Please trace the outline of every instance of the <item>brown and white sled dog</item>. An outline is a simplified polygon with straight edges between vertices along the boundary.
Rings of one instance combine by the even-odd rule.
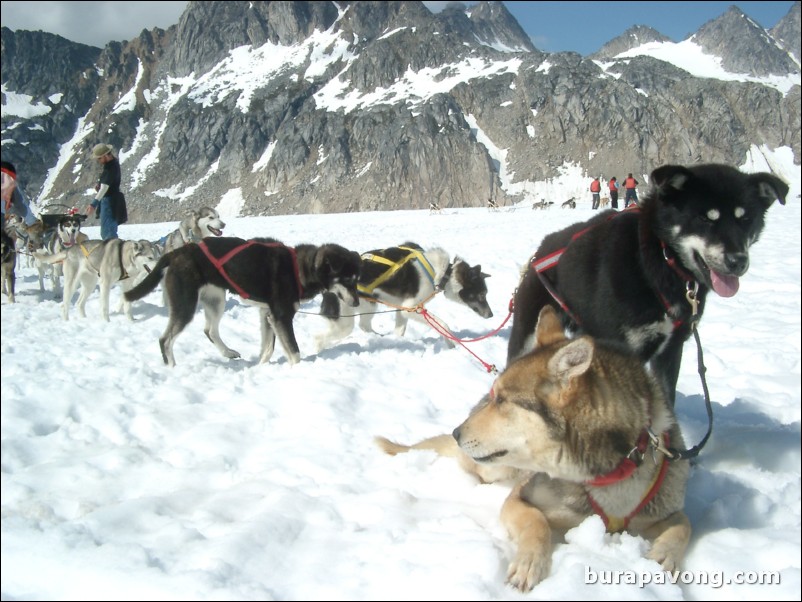
[[[512,478],[516,483],[501,509],[501,519],[518,548],[507,572],[509,584],[526,592],[550,574],[553,532],[561,535],[594,513],[601,516],[610,532],[626,530],[652,541],[647,557],[658,562],[667,571],[679,570],[692,531],[683,509],[689,468],[687,460],[669,461],[670,449],[684,446],[673,412],[659,384],[647,372],[641,362],[618,346],[608,345],[586,336],[568,340],[554,308],[545,306],[536,325],[536,349],[512,362],[494,383],[490,391],[451,436],[443,435],[407,447],[377,437],[378,445],[392,455],[412,449],[427,449],[461,459],[459,463],[484,481]]]
[[[335,244],[321,245],[302,244],[292,248],[270,238],[243,239],[230,237],[207,238],[199,243],[189,243],[163,255],[153,270],[141,284],[124,295],[130,301],[143,298],[162,281],[168,304],[169,317],[167,327],[159,340],[164,362],[170,366],[175,366],[173,347],[175,340],[194,316],[199,299],[204,308],[206,323],[204,332],[225,358],[239,358],[240,354],[224,344],[219,334],[219,324],[225,308],[226,290],[234,292],[247,302],[259,307],[261,332],[260,364],[269,361],[274,351],[276,335],[280,340],[290,365],[300,362],[300,354],[293,327],[293,319],[302,301],[307,301],[324,291],[334,292],[353,306],[358,303],[356,287],[359,275],[360,259],[357,253]]]
[[[101,316],[105,321],[109,321],[109,301],[110,291],[113,286],[119,284],[123,291],[129,290],[154,268],[159,258],[158,246],[153,242],[145,240],[138,241],[117,239],[105,240],[88,240],[51,255],[36,253],[37,260],[47,263],[62,262],[64,273],[64,286],[62,304],[62,315],[65,321],[69,319],[69,311],[74,293],[80,288],[80,293],[76,305],[81,317],[86,317],[85,306],[89,295],[93,292],[96,285],[100,282],[100,294]],[[130,303],[123,297],[121,301],[121,309],[129,320],[133,320]]]
[[[413,309],[424,304],[438,292],[442,291],[446,298],[467,306],[485,319],[494,316],[487,302],[487,288],[485,280],[490,275],[482,273],[480,265],[472,266],[456,256],[452,262],[447,252],[440,248],[424,249],[415,243],[407,242],[400,246],[367,252],[361,255],[361,266],[358,289],[361,302],[355,307],[350,307],[333,294],[324,294],[320,313],[328,319],[328,331],[314,336],[318,352],[349,335],[354,327],[355,315],[359,315],[360,328],[366,332],[375,332],[372,327],[372,320],[376,312],[382,310],[381,305],[406,308],[395,313],[395,335],[403,337],[409,319],[425,321],[421,314]],[[438,329],[449,332],[447,325],[430,314],[430,318],[437,321]],[[447,339],[447,344],[454,345]]]
[[[188,217],[179,222],[178,228],[167,236],[164,243],[164,251],[168,252],[190,242],[198,242],[209,236],[221,237],[226,224],[221,220],[218,211],[210,207],[203,207],[197,210],[191,210]]]

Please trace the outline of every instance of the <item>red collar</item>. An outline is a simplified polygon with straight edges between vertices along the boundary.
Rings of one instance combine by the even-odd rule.
[[[674,257],[669,255],[669,250],[664,241],[660,240],[663,256],[668,266],[672,268],[684,281],[689,282],[695,282],[695,281],[692,275],[680,267],[678,263]]]
[[[650,486],[635,509],[627,515],[623,517],[612,516],[608,515],[593,497],[589,490],[587,494],[589,502],[594,512],[600,516],[609,532],[617,532],[626,529],[631,519],[639,513],[657,494],[665,478],[668,467],[668,459],[664,454],[659,469],[655,474]],[[590,481],[586,481],[586,485],[599,487],[613,484],[629,478],[640,464],[631,458],[636,452],[641,460],[647,448],[650,440],[648,431],[644,430],[641,434],[635,447],[621,462],[617,468],[607,474],[596,477]],[[670,439],[668,433],[664,433],[663,437],[665,449],[669,447]]]
[[[585,483],[591,486],[607,486],[626,479],[630,477],[640,464],[649,443],[649,433],[645,428],[639,437],[636,445],[615,469],[605,474],[597,476]],[[637,456],[637,461],[632,458]]]

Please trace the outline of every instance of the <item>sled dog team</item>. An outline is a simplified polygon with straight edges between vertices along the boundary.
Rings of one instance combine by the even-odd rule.
[[[684,447],[673,409],[683,347],[702,316],[709,293],[731,298],[749,267],[749,249],[763,231],[765,214],[776,199],[784,205],[789,186],[771,173],[746,174],[726,165],[664,166],[652,171],[649,192],[634,210],[608,210],[545,237],[527,265],[515,293],[506,368],[454,432],[403,445],[379,436],[376,443],[390,455],[424,448],[457,458],[461,466],[484,481],[511,480],[514,487],[501,508],[501,518],[517,548],[506,575],[511,586],[527,592],[549,574],[553,534],[563,533],[593,513],[601,516],[610,531],[628,530],[642,535],[652,543],[646,555],[670,571],[680,568],[692,529],[683,511],[688,460],[677,460],[670,450]],[[68,319],[71,297],[80,283],[79,312],[100,278],[102,316],[107,320],[109,287],[120,282],[127,316],[131,305],[161,285],[167,302],[168,324],[159,341],[164,363],[175,366],[174,343],[195,314],[199,301],[205,312],[205,334],[225,358],[241,356],[223,342],[218,331],[228,291],[259,308],[261,336],[260,364],[271,360],[277,336],[291,365],[301,358],[292,323],[301,303],[322,294],[321,311],[329,328],[314,339],[320,351],[349,335],[359,315],[360,327],[370,333],[373,304],[419,309],[438,292],[487,319],[493,315],[486,298],[486,273],[439,248],[425,249],[412,242],[359,254],[335,244],[289,246],[270,238],[242,239],[222,236],[224,225],[212,209],[203,209],[184,221],[165,241],[163,254],[149,241],[82,241],[37,258],[45,264],[62,263],[64,277],[63,318]],[[421,319],[421,312],[398,311],[395,334],[403,336],[407,319]],[[443,322],[432,316],[444,337],[451,333]],[[4,237],[4,287],[7,243]]]

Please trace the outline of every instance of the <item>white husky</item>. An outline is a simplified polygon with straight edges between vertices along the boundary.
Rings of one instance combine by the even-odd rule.
[[[63,262],[64,278],[64,291],[62,303],[62,315],[65,321],[69,319],[69,311],[73,296],[79,285],[81,289],[76,305],[82,317],[86,317],[85,306],[87,299],[100,281],[101,313],[103,319],[109,322],[109,296],[111,287],[118,283],[124,292],[134,287],[155,265],[160,255],[157,244],[144,240],[135,241],[116,239],[106,241],[89,240],[52,255],[36,254],[37,259],[46,263]],[[133,320],[130,303],[122,297],[120,307],[129,320]]]

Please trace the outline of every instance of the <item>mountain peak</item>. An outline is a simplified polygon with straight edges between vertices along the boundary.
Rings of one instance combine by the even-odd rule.
[[[515,19],[509,12],[502,2],[492,1],[482,1],[465,12],[473,24],[476,38],[484,44],[503,51],[533,52],[537,50],[526,33]]]
[[[771,35],[775,39],[799,62],[802,60],[802,50],[800,47],[802,43],[802,27],[801,22],[802,2],[797,1],[792,6],[787,15],[776,24],[770,31]]]
[[[781,49],[764,28],[746,15],[737,6],[731,6],[723,15],[706,23],[690,39],[701,47],[706,53],[720,58],[722,67],[731,73],[742,73],[759,77],[771,75],[786,75],[798,71],[798,67],[785,51]]]
[[[650,27],[642,25],[637,25],[627,29],[624,33],[607,43],[595,53],[589,56],[592,59],[609,59],[629,50],[651,42],[671,42],[671,39]]]

